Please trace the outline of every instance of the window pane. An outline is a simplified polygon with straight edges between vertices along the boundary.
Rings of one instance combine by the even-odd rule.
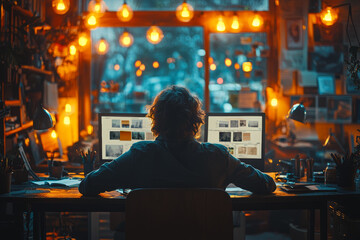
[[[210,39],[210,81],[209,87],[210,95],[210,111],[215,112],[258,111],[264,103],[263,90],[267,77],[267,58],[269,54],[269,48],[267,45],[267,38],[266,33],[243,33],[239,34],[211,34]]]
[[[269,0],[251,0],[253,1],[245,0],[188,0],[187,2],[193,6],[195,11],[209,11],[213,10],[218,11],[224,10],[237,11],[246,10],[265,11],[269,11]],[[178,5],[182,4],[182,1],[166,0],[126,0],[127,4],[134,10],[141,11],[175,11]],[[123,4],[123,1],[115,0],[106,0],[109,11],[117,11],[119,7]]]
[[[92,62],[91,73],[92,113],[105,112],[125,112],[146,113],[146,105],[151,104],[154,98],[161,90],[170,85],[181,85],[186,87],[203,101],[204,91],[204,71],[203,67],[197,67],[198,61],[203,65],[203,29],[200,27],[161,27],[164,37],[161,42],[155,45],[148,42],[146,38],[147,27],[135,27],[133,28],[99,28],[91,31],[92,45]],[[125,30],[132,34],[134,41],[130,47],[122,47],[119,43],[119,37]],[[100,39],[104,39],[108,42],[109,50],[105,55],[97,54],[96,47]],[[93,120],[97,117],[93,115]]]

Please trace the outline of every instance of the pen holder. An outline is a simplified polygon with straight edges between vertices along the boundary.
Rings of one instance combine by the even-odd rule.
[[[352,166],[340,165],[336,167],[336,174],[337,182],[338,186],[345,188],[353,188],[354,186],[355,173],[355,169]]]
[[[63,172],[64,168],[63,166],[52,166],[50,173],[50,177],[57,178],[57,179],[61,179],[62,177]]]
[[[94,166],[93,162],[88,162],[84,163],[84,174],[85,176],[89,173],[94,170]]]

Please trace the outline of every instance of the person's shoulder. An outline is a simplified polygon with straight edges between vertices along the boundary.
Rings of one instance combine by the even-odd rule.
[[[225,153],[227,153],[228,152],[226,147],[220,144],[210,143],[203,143],[201,144],[204,149],[212,152]]]
[[[147,149],[155,147],[156,144],[155,141],[140,141],[138,142],[137,142],[133,144],[132,143],[131,150],[133,150],[146,151]]]

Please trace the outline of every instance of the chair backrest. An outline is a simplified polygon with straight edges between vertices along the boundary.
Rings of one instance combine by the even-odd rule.
[[[220,189],[136,189],[130,192],[126,200],[125,232],[127,240],[148,239],[155,239],[159,240],[163,239],[170,240],[182,239],[210,240],[214,239],[229,240],[233,238],[232,205],[229,195],[224,191]]]

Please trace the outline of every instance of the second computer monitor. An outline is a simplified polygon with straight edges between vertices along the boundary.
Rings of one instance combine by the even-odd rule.
[[[155,139],[151,131],[151,120],[144,114],[113,113],[99,113],[99,143],[100,159],[104,161],[110,161],[118,157],[130,149],[133,144],[140,141],[148,140],[150,141]]]
[[[205,141],[207,142],[220,144],[224,145],[233,156],[244,162],[252,165],[260,170],[264,170],[265,124],[265,113],[210,113],[206,115],[205,136]]]

